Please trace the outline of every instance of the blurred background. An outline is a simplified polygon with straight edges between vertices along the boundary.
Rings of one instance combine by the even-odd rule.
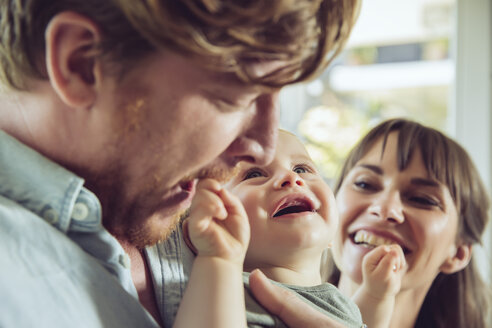
[[[460,142],[472,156],[490,192],[492,191],[492,124],[491,83],[492,5],[490,0],[364,0],[358,20],[345,49],[318,80],[285,88],[281,94],[281,126],[299,136],[305,143],[310,153],[327,181],[332,185],[349,150],[369,129],[383,120],[395,117],[406,117],[438,129]],[[492,282],[492,225],[489,224],[484,247],[474,250],[484,277]]]

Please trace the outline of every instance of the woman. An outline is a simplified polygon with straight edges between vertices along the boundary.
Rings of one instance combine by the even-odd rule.
[[[329,280],[338,286],[344,294],[352,296],[362,284],[361,262],[364,256],[379,245],[387,243],[398,244],[405,254],[406,269],[401,279],[401,287],[396,296],[394,309],[390,322],[390,327],[486,327],[490,297],[490,291],[481,278],[473,261],[472,252],[473,245],[480,243],[488,219],[489,199],[477,171],[465,150],[452,140],[435,130],[407,120],[397,119],[384,122],[373,129],[359,142],[349,155],[335,188],[340,218],[337,239],[332,251],[337,268],[332,273]],[[364,319],[364,304],[359,304]]]

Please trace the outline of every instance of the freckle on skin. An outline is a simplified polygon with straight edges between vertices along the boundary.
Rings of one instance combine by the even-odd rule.
[[[155,185],[159,185],[160,184],[162,180],[162,176],[156,173],[153,176]]]
[[[127,105],[125,109],[128,117],[128,123],[126,129],[126,133],[138,131],[142,128],[140,124],[142,116],[144,112],[141,110],[145,107],[146,103],[143,98],[137,98],[134,102]]]

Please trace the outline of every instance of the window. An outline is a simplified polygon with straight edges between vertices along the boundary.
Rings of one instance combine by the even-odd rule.
[[[303,138],[310,153],[325,177],[331,182],[336,176],[339,168],[352,146],[372,127],[383,120],[394,117],[408,117],[446,132],[448,124],[449,96],[454,82],[454,65],[450,55],[450,40],[453,33],[455,2],[451,0],[372,0],[362,2],[361,13],[345,50],[332,64],[320,78],[309,83],[286,89],[281,96],[282,120],[283,127],[294,132]]]
[[[434,127],[453,137],[465,147],[473,159],[488,189],[492,194],[492,87],[490,77],[492,73],[492,3],[488,1],[450,0],[363,0],[360,16],[345,50],[318,80],[286,88],[281,94],[281,126],[303,138],[311,155],[328,181],[333,182],[348,151],[367,130],[381,121],[393,117],[407,117]],[[484,237],[484,247],[474,247],[474,254],[484,275],[492,282],[492,223]]]

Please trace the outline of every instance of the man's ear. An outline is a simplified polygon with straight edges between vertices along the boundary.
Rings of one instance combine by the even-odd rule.
[[[101,33],[97,25],[87,17],[73,12],[61,12],[53,17],[49,23],[45,32],[46,46],[46,65],[50,83],[63,102],[72,108],[90,108],[95,101],[97,94],[96,88],[100,81],[100,61],[98,57],[97,45],[101,40]]]
[[[450,255],[441,266],[440,269],[441,272],[447,274],[451,274],[461,270],[467,266],[471,259],[472,255],[472,245],[468,244],[463,244],[456,247],[454,247],[453,254]]]

